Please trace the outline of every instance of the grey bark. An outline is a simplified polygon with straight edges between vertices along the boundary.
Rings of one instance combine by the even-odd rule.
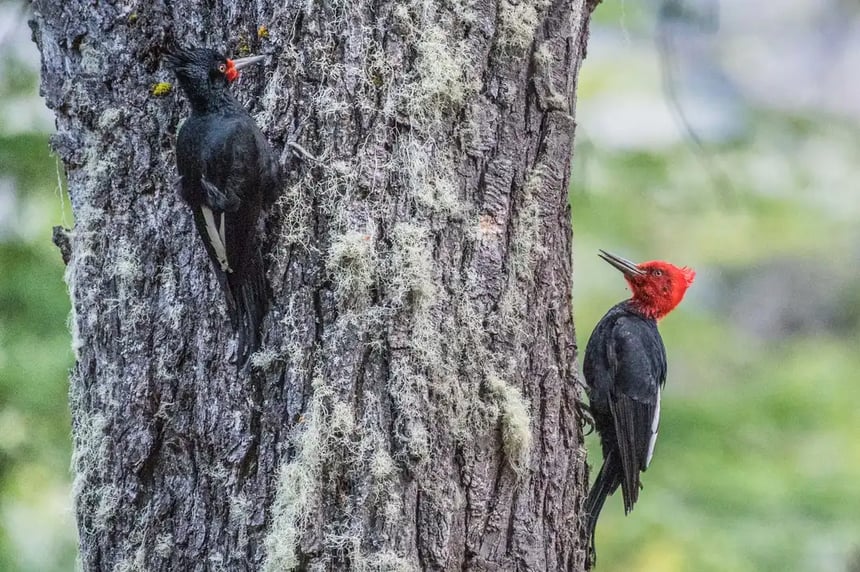
[[[66,237],[76,365],[71,375],[74,490],[82,562],[85,570],[583,570],[584,553],[581,512],[587,479],[578,405],[575,338],[571,316],[571,230],[567,194],[577,73],[584,53],[590,7],[584,0],[409,0],[205,2],[190,0],[110,2],[36,0],[33,31],[42,53],[42,92],[58,123],[52,145],[66,167],[76,226]],[[271,53],[266,68],[247,73],[233,88],[291,169],[276,208],[266,216],[263,232],[273,299],[265,323],[264,343],[250,375],[239,374],[229,360],[236,347],[221,295],[189,214],[172,193],[174,134],[188,110],[176,90],[164,96],[155,84],[174,81],[161,59],[169,41],[223,48],[227,54]]]

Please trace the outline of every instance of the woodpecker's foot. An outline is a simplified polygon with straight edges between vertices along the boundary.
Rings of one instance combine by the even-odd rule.
[[[583,428],[587,427],[586,436],[594,432],[595,426],[594,419],[589,407],[584,403],[579,402],[577,406],[577,410],[580,423]]]

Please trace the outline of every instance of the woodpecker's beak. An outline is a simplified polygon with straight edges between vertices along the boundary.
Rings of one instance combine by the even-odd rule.
[[[251,56],[232,60],[234,68],[238,71],[247,66],[261,62],[265,60],[266,56],[264,55],[257,56]]]
[[[607,252],[601,249],[599,255],[602,259],[624,274],[626,277],[631,278],[635,276],[641,276],[645,274],[636,264],[628,260]]]

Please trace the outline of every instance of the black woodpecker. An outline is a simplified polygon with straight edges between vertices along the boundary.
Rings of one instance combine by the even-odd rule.
[[[587,567],[591,567],[596,561],[594,535],[598,517],[607,496],[622,488],[625,514],[629,513],[638,499],[641,472],[646,470],[652,458],[659,425],[661,392],[666,379],[667,367],[665,348],[657,327],[657,321],[673,310],[681,302],[696,273],[687,267],[680,268],[664,261],[654,261],[637,264],[601,250],[600,257],[624,274],[633,296],[612,307],[596,326],[587,344],[583,369],[594,425],[599,435],[604,458],[603,464],[586,501],[587,525],[590,543]]]
[[[237,363],[240,368],[245,367],[251,354],[260,347],[262,321],[268,302],[268,290],[257,227],[262,210],[273,203],[280,187],[281,173],[275,154],[253,119],[231,94],[229,88],[243,67],[263,60],[265,55],[231,60],[210,48],[179,49],[170,51],[166,58],[190,104],[191,114],[179,130],[176,147],[176,160],[178,172],[177,194],[192,210],[195,224],[225,295],[230,322],[238,334]]]

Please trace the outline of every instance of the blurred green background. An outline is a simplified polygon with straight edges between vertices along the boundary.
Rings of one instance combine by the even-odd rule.
[[[629,294],[619,274],[595,256],[600,247],[639,261],[660,258],[696,268],[698,276],[681,307],[660,323],[670,363],[659,437],[651,467],[643,477],[644,489],[634,512],[625,519],[620,498],[610,497],[597,528],[598,571],[638,572],[860,571],[860,239],[860,182],[860,5],[829,0],[637,2],[606,0],[598,8],[581,80],[571,201],[574,227],[574,308],[580,349],[607,308]],[[588,439],[594,475],[600,462],[597,438]]]
[[[638,260],[661,258],[694,267],[699,275],[682,306],[661,324],[670,360],[659,443],[635,512],[625,519],[619,498],[609,499],[598,528],[599,571],[840,571],[860,571],[860,272],[860,186],[855,171],[860,155],[860,7],[847,0],[788,0],[770,3],[724,0],[605,1],[597,10],[579,92],[577,141],[571,190],[575,240],[575,317],[580,348],[605,310],[628,294],[619,275],[595,256],[598,247]],[[67,371],[73,362],[66,323],[69,307],[59,254],[50,242],[50,226],[72,221],[59,168],[47,145],[53,121],[37,96],[38,55],[26,27],[27,12],[18,2],[0,2],[0,550],[0,570],[47,571],[74,569],[75,535],[69,497],[69,416],[66,403]],[[592,466],[600,463],[594,436],[589,438]]]
[[[38,96],[38,53],[27,26],[28,13],[21,2],[0,2],[0,571],[73,571],[76,553],[76,536],[70,498],[70,416],[67,403],[67,373],[73,362],[67,322],[70,306],[63,278],[64,266],[50,239],[52,224],[71,224],[71,212],[60,188],[65,189],[58,160],[49,152],[48,139],[53,126],[52,117]]]

